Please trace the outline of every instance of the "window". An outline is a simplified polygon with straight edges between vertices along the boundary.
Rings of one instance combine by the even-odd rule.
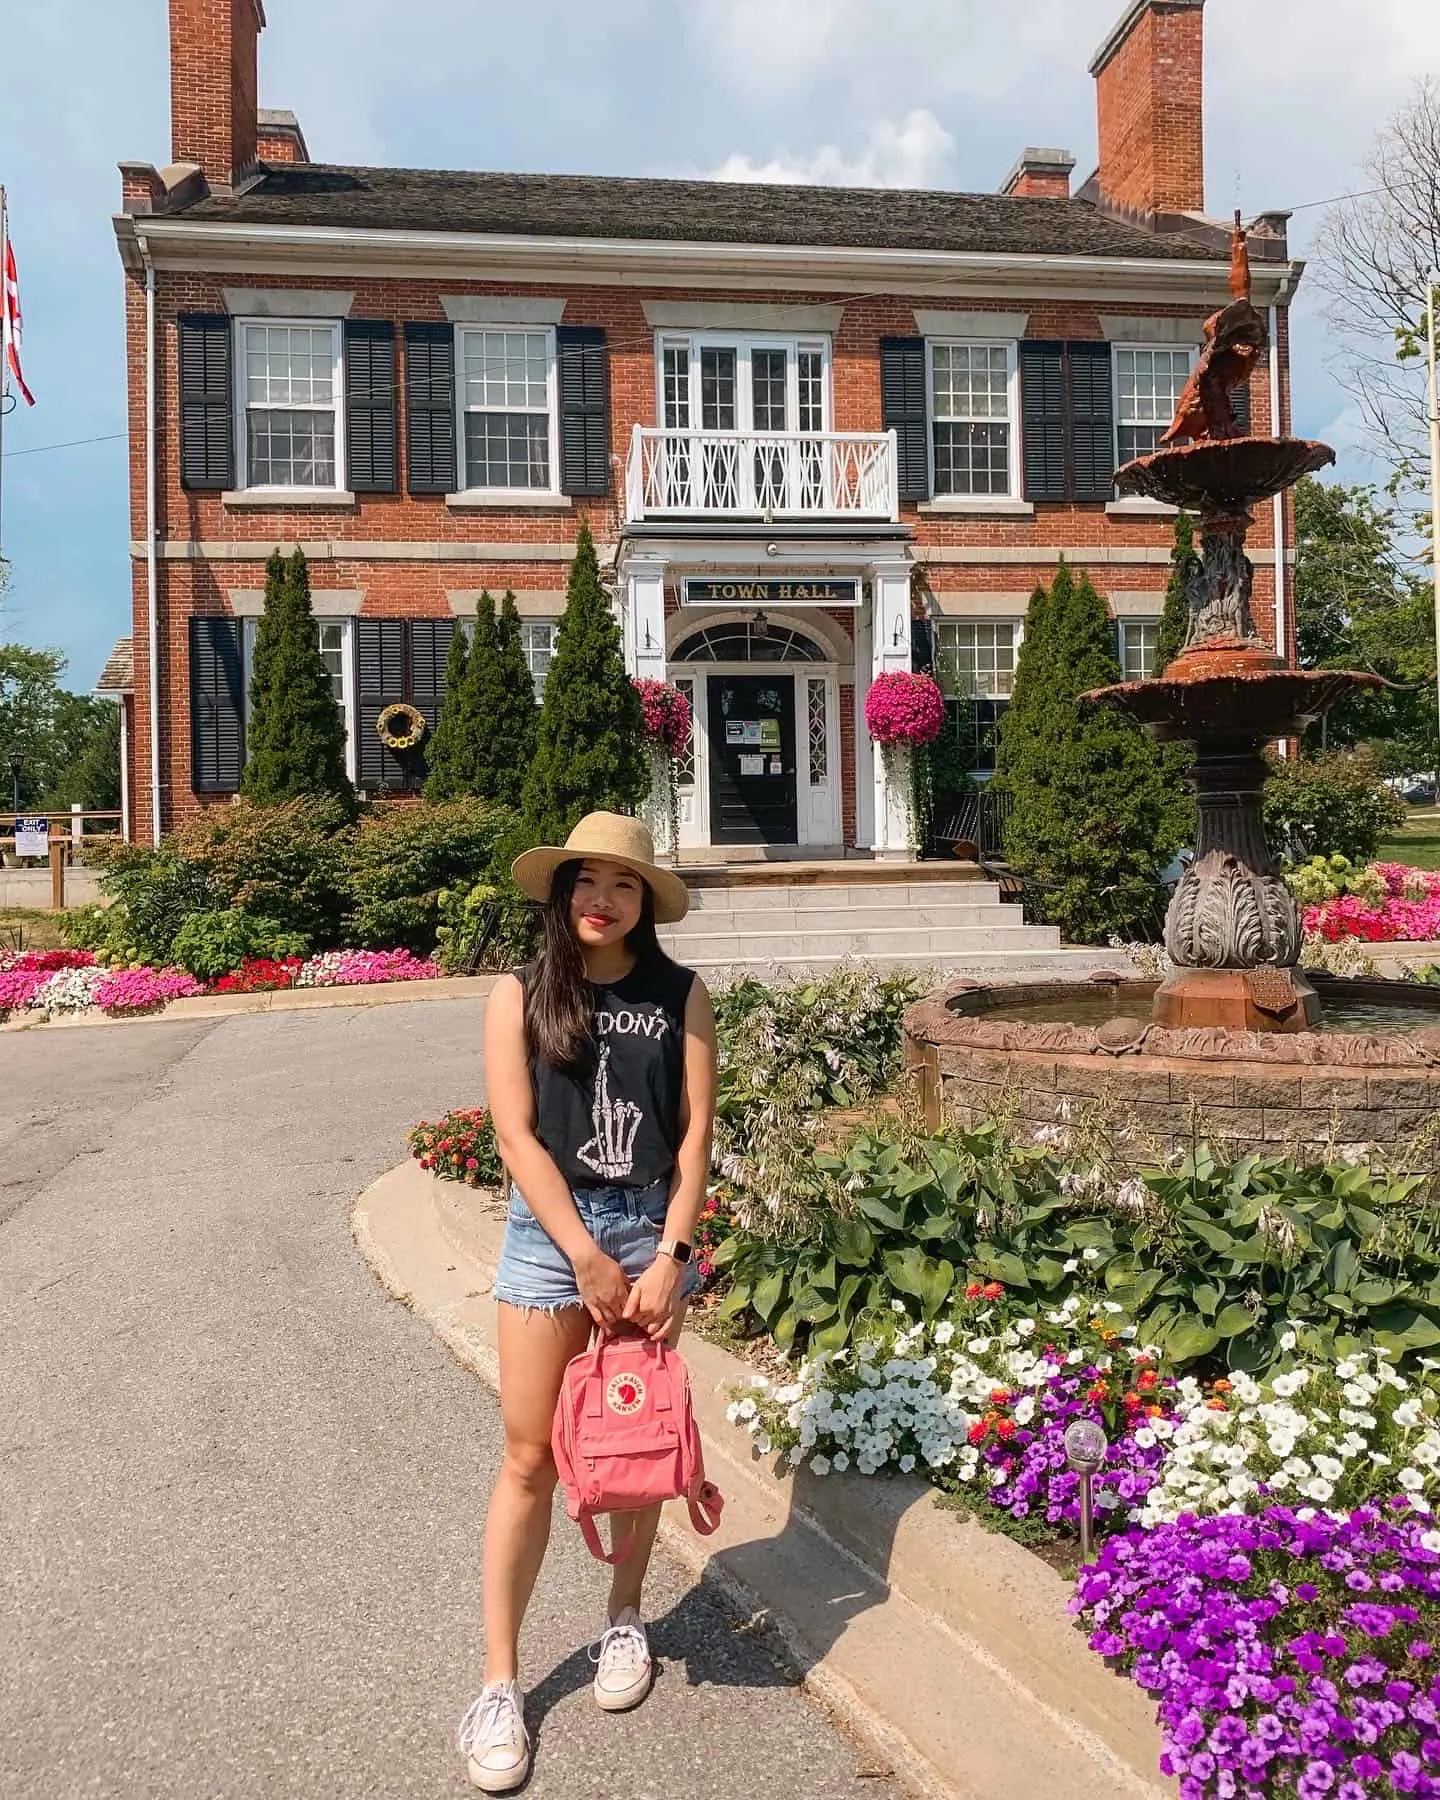
[[[709,335],[676,336],[667,334],[659,341],[660,417],[666,429],[771,433],[819,433],[828,428],[827,340],[716,337]]]
[[[1017,651],[1018,628],[1016,622],[969,619],[940,619],[936,625],[937,675],[946,693],[957,698],[1008,698],[1012,691]]]
[[[340,412],[342,386],[341,333],[339,323],[250,323],[239,323],[240,447],[239,462],[247,488],[336,489],[343,464]]]
[[[1148,679],[1157,674],[1156,657],[1161,621],[1157,618],[1149,619],[1127,618],[1119,621],[1120,650],[1125,679],[1129,681]]]
[[[672,662],[822,662],[827,660],[825,651],[813,639],[791,628],[752,621],[739,621],[701,629],[682,642],[671,657]]]
[[[1014,426],[1015,352],[1012,344],[933,342],[928,345],[932,426],[933,490],[935,496],[1008,496],[1014,492]]]
[[[466,489],[553,493],[557,458],[554,422],[555,355],[553,331],[485,327],[460,329],[457,368],[463,426],[463,485]]]
[[[695,760],[695,681],[693,677],[681,677],[673,683],[685,699],[689,708],[690,728],[683,751],[675,760],[676,785],[683,789],[693,789],[696,781]]]
[[[555,653],[559,622],[551,620],[521,620],[521,641],[534,684],[537,702],[542,698],[545,684]]]
[[[1174,418],[1182,390],[1190,375],[1195,356],[1191,349],[1162,349],[1115,347],[1115,359],[1117,467],[1157,450],[1160,438]]]
[[[355,701],[352,670],[351,636],[352,622],[349,618],[316,620],[320,652],[330,677],[332,695],[342,712],[347,734],[346,760],[348,775],[356,780],[354,712]],[[244,715],[247,733],[252,712],[251,681],[260,620],[251,616],[243,621]]]

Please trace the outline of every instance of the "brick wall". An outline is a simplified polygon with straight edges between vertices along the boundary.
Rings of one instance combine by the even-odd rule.
[[[259,0],[170,0],[172,161],[198,163],[212,187],[227,186],[255,161],[257,145]]]
[[[1096,65],[1100,190],[1109,203],[1144,214],[1204,210],[1203,60],[1203,0],[1149,0],[1105,61]]]

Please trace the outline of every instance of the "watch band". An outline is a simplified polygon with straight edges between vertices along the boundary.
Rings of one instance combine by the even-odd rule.
[[[693,1247],[690,1243],[676,1239],[667,1239],[660,1242],[657,1248],[657,1254],[664,1254],[682,1266],[688,1264],[692,1258]]]

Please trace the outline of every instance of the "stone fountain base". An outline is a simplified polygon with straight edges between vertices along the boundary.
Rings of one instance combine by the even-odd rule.
[[[1187,1146],[1197,1130],[1214,1140],[1277,1154],[1302,1152],[1308,1160],[1325,1143],[1372,1145],[1406,1163],[1418,1137],[1440,1118],[1440,991],[1400,982],[1321,980],[1322,995],[1414,1007],[1416,1030],[1406,1035],[1386,1036],[1164,1027],[1149,1018],[1157,984],[1102,976],[1092,983],[1036,983],[990,986],[959,979],[909,1010],[905,1022],[907,1062],[919,1080],[927,1120],[933,1130],[949,1119],[971,1129],[1007,1115],[1029,1134],[1100,1104],[1112,1114],[1117,1133],[1134,1126],[1134,1160],[1144,1164],[1155,1150]],[[1094,999],[1098,988],[1114,995],[1116,1015],[1098,1026],[1029,1022],[993,1016],[1022,1002],[1052,1004]]]
[[[1253,969],[1179,969],[1154,992],[1152,1017],[1156,1024],[1173,1030],[1213,1027],[1242,1031],[1306,1032],[1319,1025],[1321,1003],[1312,984],[1299,969],[1267,966]]]

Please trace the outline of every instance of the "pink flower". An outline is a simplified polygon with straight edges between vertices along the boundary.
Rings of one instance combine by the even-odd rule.
[[[641,699],[646,739],[665,749],[671,757],[678,758],[684,754],[689,744],[691,731],[691,710],[685,695],[672,684],[646,677],[637,677],[631,681]]]
[[[135,1013],[157,1010],[173,1000],[196,996],[204,991],[202,984],[183,969],[171,968],[161,970],[146,967],[113,971],[100,982],[95,991],[94,1004],[107,1013]]]
[[[902,671],[890,671],[877,676],[866,695],[865,722],[873,741],[883,745],[923,745],[933,742],[940,734],[945,724],[945,705],[943,693],[931,676]]]
[[[433,961],[417,959],[406,949],[388,950],[346,950],[327,952],[311,957],[299,970],[295,978],[295,987],[332,987],[436,979],[442,972]]]

